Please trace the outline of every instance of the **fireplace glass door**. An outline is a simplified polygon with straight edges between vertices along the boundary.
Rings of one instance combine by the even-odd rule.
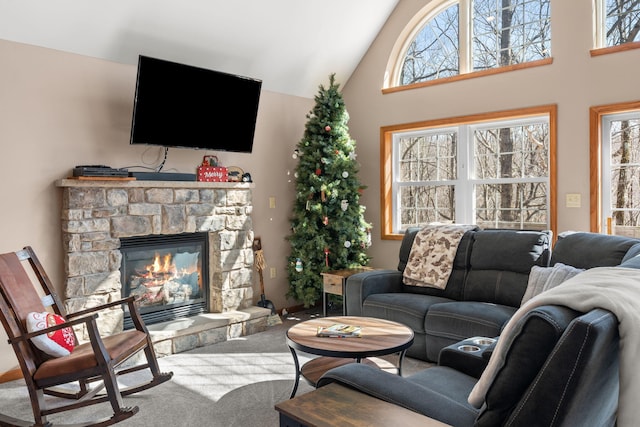
[[[122,291],[123,297],[134,296],[145,323],[151,324],[207,312],[208,290],[208,275],[207,262],[208,258],[207,233],[189,233],[176,235],[159,235],[125,238],[121,239],[122,262],[121,267]],[[125,330],[133,327],[128,313],[125,313]]]

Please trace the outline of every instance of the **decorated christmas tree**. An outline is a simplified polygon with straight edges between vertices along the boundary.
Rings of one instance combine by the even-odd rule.
[[[358,169],[355,151],[355,141],[349,136],[347,123],[349,118],[339,86],[335,81],[335,75],[331,75],[328,89],[321,85],[315,99],[316,104],[308,114],[304,134],[292,156],[298,160],[295,173],[296,181],[296,194],[291,221],[292,233],[288,238],[291,248],[288,264],[289,290],[287,296],[303,302],[305,307],[312,306],[322,296],[322,272],[333,270],[366,266],[369,261],[366,251],[370,244],[370,224],[364,220],[365,207],[358,204],[363,188],[357,177]]]

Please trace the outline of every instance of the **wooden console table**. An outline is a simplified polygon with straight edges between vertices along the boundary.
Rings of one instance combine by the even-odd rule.
[[[280,414],[280,427],[383,427],[392,426],[415,427],[444,427],[448,425],[441,422],[393,404],[336,383],[333,383],[294,398],[276,404],[275,408]]]

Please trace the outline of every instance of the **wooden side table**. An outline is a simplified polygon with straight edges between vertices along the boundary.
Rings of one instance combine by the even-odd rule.
[[[327,294],[339,295],[343,297],[343,315],[346,315],[345,288],[346,281],[351,275],[366,271],[374,270],[369,267],[360,267],[358,268],[354,268],[337,270],[321,273],[323,277],[323,316],[326,317],[327,313]]]

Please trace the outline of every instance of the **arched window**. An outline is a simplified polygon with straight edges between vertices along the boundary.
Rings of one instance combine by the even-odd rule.
[[[405,29],[392,55],[390,70],[385,87],[404,86],[467,74],[512,67],[519,68],[524,64],[546,60],[551,57],[550,0],[435,0],[421,10]]]

